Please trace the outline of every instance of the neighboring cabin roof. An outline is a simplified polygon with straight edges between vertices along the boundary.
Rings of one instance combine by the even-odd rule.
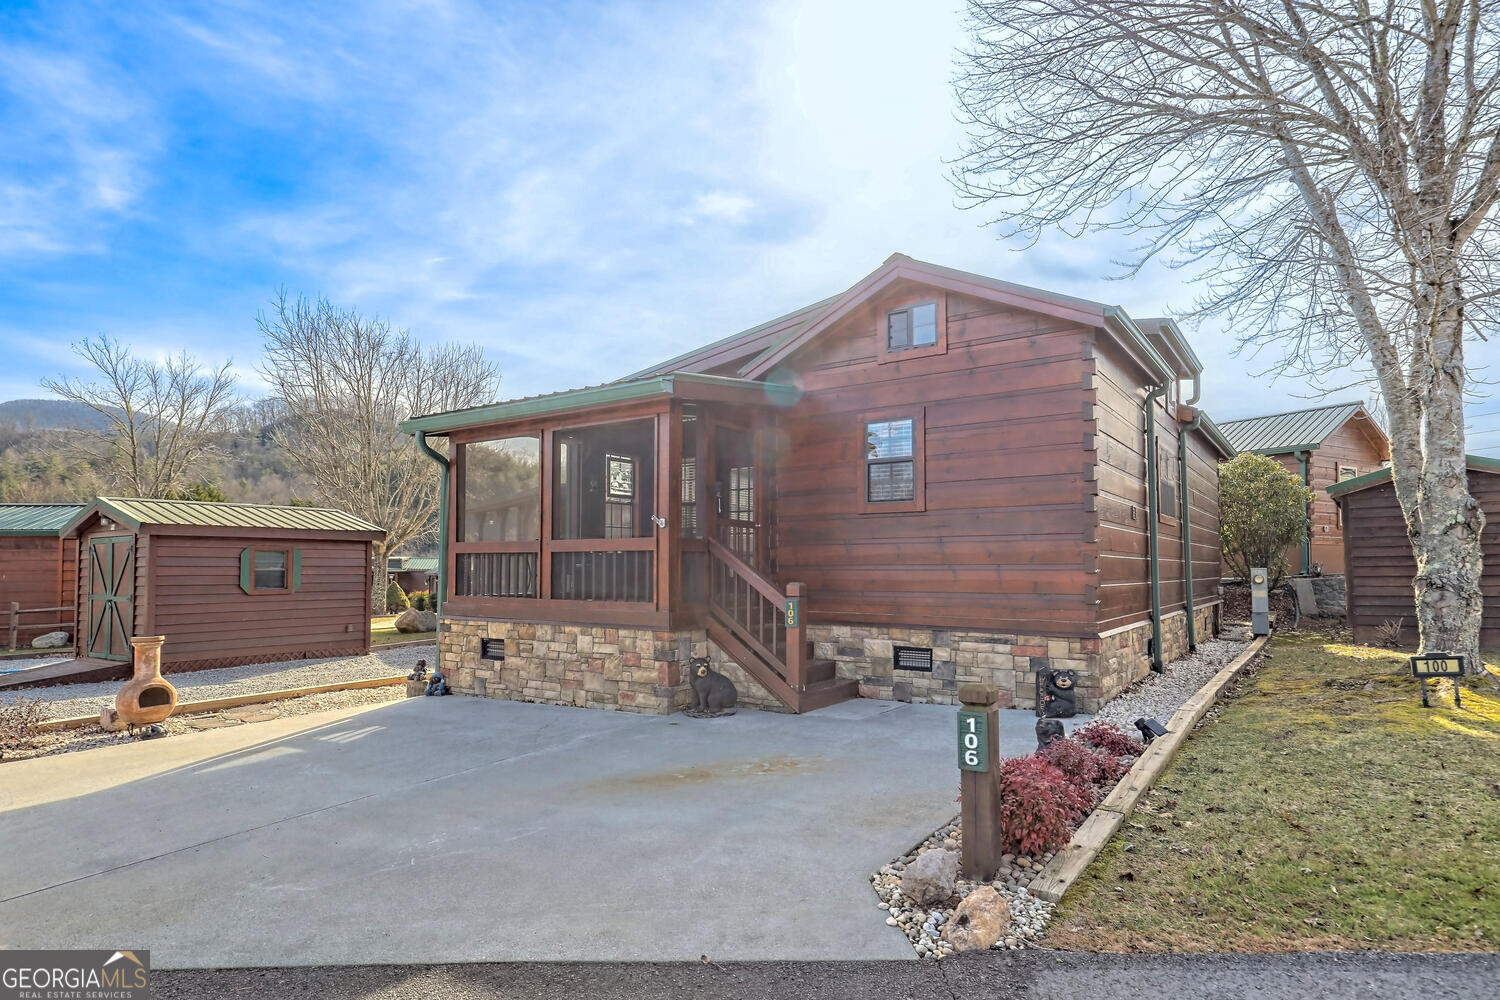
[[[1385,433],[1364,409],[1363,403],[1355,401],[1224,422],[1221,426],[1223,431],[1239,452],[1271,454],[1316,449],[1324,440],[1355,416],[1362,416],[1385,440]]]
[[[80,503],[0,503],[0,536],[60,535],[65,527],[87,505]]]
[[[1389,482],[1392,472],[1389,465],[1371,472],[1330,485],[1324,489],[1330,496],[1338,498],[1350,493]],[[1467,470],[1496,474],[1500,474],[1500,460],[1470,454],[1465,457]]]
[[[353,533],[383,535],[384,530],[360,518],[340,510],[277,505],[111,497],[98,497],[68,523],[65,533],[72,533],[93,514],[98,513],[132,527],[157,526],[256,529],[279,529],[293,531],[349,532]]]
[[[388,562],[388,572],[404,573],[409,572],[436,573],[438,566],[438,557],[391,556]]]

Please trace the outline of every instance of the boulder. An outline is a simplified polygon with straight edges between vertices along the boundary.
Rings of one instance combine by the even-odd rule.
[[[1006,899],[991,886],[981,886],[965,897],[945,925],[941,937],[959,951],[987,950],[1004,937],[1012,924],[1012,912]]]
[[[31,647],[40,649],[59,648],[68,645],[71,640],[70,634],[64,631],[54,631],[39,636],[32,640]]]
[[[903,897],[919,905],[927,905],[945,901],[953,895],[958,872],[959,856],[957,852],[934,848],[922,852],[902,873],[900,891]]]
[[[435,631],[438,625],[437,614],[431,611],[421,611],[414,609],[409,609],[400,613],[393,623],[396,630],[402,633],[418,633]]]

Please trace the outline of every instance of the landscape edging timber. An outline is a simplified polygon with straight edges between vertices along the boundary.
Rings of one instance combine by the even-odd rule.
[[[1240,676],[1266,645],[1270,637],[1263,636],[1256,639],[1237,657],[1216,674],[1173,714],[1167,725],[1167,735],[1155,739],[1116,786],[1075,832],[1072,838],[1032,882],[1028,891],[1040,898],[1056,904],[1094,860],[1132,812],[1142,794],[1149,790],[1196,726],[1228,685]]]

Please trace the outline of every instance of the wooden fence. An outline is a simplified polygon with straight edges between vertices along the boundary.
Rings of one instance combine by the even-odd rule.
[[[74,618],[75,608],[68,606],[22,609],[18,602],[11,602],[8,614],[8,651],[15,651],[19,645],[19,633],[23,630],[44,633],[52,630],[63,629],[73,632],[75,624]],[[22,624],[21,617],[27,615],[46,614],[66,612],[69,617],[61,621]]]

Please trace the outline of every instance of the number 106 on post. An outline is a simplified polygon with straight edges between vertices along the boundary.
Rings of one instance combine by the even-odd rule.
[[[989,720],[985,711],[976,711],[960,710],[958,714],[958,738],[959,766],[961,770],[976,771],[986,771],[990,770],[989,749]]]

